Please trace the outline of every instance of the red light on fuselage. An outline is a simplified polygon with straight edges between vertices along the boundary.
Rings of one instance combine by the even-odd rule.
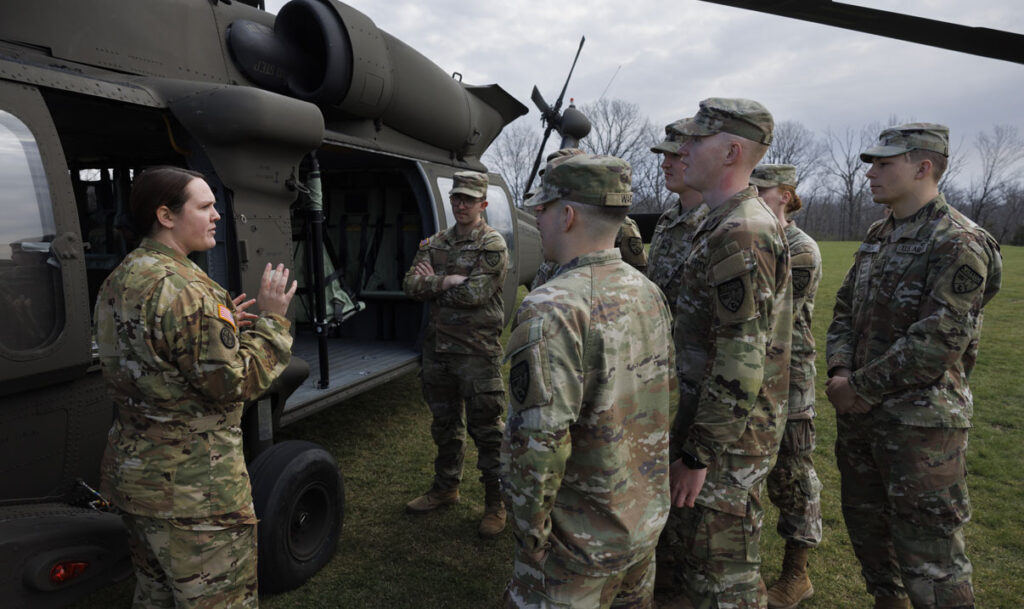
[[[78,577],[84,573],[89,565],[86,561],[62,561],[55,564],[50,571],[50,580],[54,583],[63,583]]]

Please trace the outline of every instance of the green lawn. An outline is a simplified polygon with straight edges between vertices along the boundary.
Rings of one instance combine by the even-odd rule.
[[[478,538],[475,530],[483,508],[483,495],[474,470],[475,452],[470,449],[462,503],[440,513],[415,517],[404,514],[404,503],[430,486],[433,448],[429,433],[429,414],[420,397],[418,378],[412,375],[285,429],[283,437],[316,441],[334,453],[346,478],[348,500],[344,529],[337,554],[329,565],[296,592],[261,598],[261,606],[271,609],[323,607],[479,609],[495,606],[510,572],[513,545],[510,532],[488,542]],[[1024,602],[1024,511],[1024,425],[1017,420],[1024,402],[1024,383],[1019,370],[1024,359],[1016,349],[1024,345],[1024,265],[1024,247],[1005,247],[1004,288],[987,309],[979,361],[972,380],[976,411],[969,452],[970,486],[975,516],[967,529],[969,554],[974,563],[978,606],[987,609],[1018,609]],[[800,607],[837,609],[870,607],[840,514],[838,476],[833,457],[835,418],[824,396],[824,337],[834,303],[834,297],[857,244],[852,242],[822,242],[825,273],[818,295],[814,328],[819,347],[817,468],[823,483],[824,542],[812,555],[810,568],[817,595]],[[779,572],[783,545],[774,530],[775,515],[770,508],[763,537],[765,579],[771,581]],[[130,606],[131,581],[95,594],[76,608],[102,608]]]

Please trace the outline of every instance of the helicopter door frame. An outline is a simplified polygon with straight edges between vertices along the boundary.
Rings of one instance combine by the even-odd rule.
[[[518,246],[518,217],[506,183],[498,174],[488,172],[488,207],[484,212],[484,218],[490,225],[501,233],[506,242],[509,263],[503,289],[505,295],[514,294],[518,288],[517,250]],[[452,187],[454,173],[463,169],[421,161],[417,163],[424,175],[434,201],[435,220],[438,232],[455,224],[454,219],[448,200],[448,192]],[[504,302],[505,323],[510,320],[515,311],[515,298],[505,297]],[[443,217],[446,224],[442,227],[440,222]]]
[[[57,320],[50,337],[38,346],[22,350],[12,350],[0,344],[0,394],[8,394],[32,388],[47,386],[82,376],[92,361],[91,338],[91,324],[81,321],[90,319],[84,250],[79,225],[77,209],[66,160],[53,119],[38,87],[0,79],[0,110],[12,116],[23,124],[34,138],[39,157],[39,168],[29,167],[35,183],[37,199],[49,196],[49,202],[39,200],[40,205],[49,204],[52,211],[54,234],[52,240],[33,245],[33,252],[47,256],[44,263],[60,269],[63,306],[53,313],[64,317]],[[41,179],[36,170],[45,174],[45,185]],[[30,296],[26,296],[28,307],[32,309]]]

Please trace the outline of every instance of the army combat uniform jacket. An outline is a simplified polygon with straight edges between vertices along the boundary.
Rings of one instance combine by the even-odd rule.
[[[510,365],[510,406],[503,447],[505,493],[519,547],[531,553],[544,549],[565,568],[584,575],[603,576],[617,573],[653,550],[668,513],[668,416],[675,381],[668,309],[661,292],[639,272],[622,262],[618,251],[611,249],[586,254],[560,267],[558,275],[523,299],[507,348]]]
[[[793,327],[790,372],[790,386],[788,416],[789,420],[810,419],[814,417],[816,343],[811,329],[816,292],[822,276],[822,266],[820,250],[816,242],[791,220],[785,227],[785,234],[790,250],[793,292]]]
[[[792,327],[792,298],[789,250],[779,221],[757,196],[754,187],[748,187],[711,211],[695,235],[692,250],[683,267],[674,328],[680,388],[680,409],[672,430],[682,439],[680,449],[710,467],[708,479],[698,500],[715,505],[715,462],[721,455],[766,456],[776,454],[786,419]]]
[[[838,368],[851,369],[850,383],[858,395],[874,407],[870,413],[878,421],[925,427],[969,428],[973,405],[968,379],[976,359],[982,323],[982,307],[999,291],[1001,282],[1001,259],[998,244],[986,231],[951,207],[941,194],[911,217],[897,223],[891,214],[871,226],[838,293],[833,320],[828,331],[827,352],[829,373]]]
[[[642,238],[636,221],[626,216],[616,235],[614,245],[618,248],[623,261],[629,264],[641,272],[646,273],[648,266],[648,258],[643,246]],[[554,261],[545,260],[540,265],[531,284],[531,290],[543,285],[547,281],[557,272],[558,266]]]
[[[406,274],[403,283],[404,292],[415,300],[431,302],[429,323],[424,334],[424,353],[501,356],[500,332],[504,324],[502,289],[508,266],[508,256],[505,241],[499,233],[482,221],[463,238],[458,235],[454,226],[422,241],[410,269]],[[469,278],[462,284],[446,290],[441,289],[444,276],[458,273]],[[415,275],[415,266],[424,261],[429,262],[435,273],[432,277]]]
[[[689,210],[683,209],[678,201],[660,216],[654,231],[649,252],[647,275],[665,294],[671,310],[674,316],[680,283],[680,276],[684,262],[690,253],[694,234],[709,212],[708,206],[703,203]]]
[[[101,288],[95,310],[96,337],[103,376],[118,413],[109,435],[102,466],[102,490],[119,508],[133,515],[166,519],[199,518],[228,514],[254,523],[250,485],[243,456],[240,423],[244,402],[259,397],[284,370],[290,359],[291,338],[288,319],[275,314],[262,315],[254,325],[240,333],[236,320],[237,311],[228,293],[185,256],[152,239],[145,239],[110,275]]]

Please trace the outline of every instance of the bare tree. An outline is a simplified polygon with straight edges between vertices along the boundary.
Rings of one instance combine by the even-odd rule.
[[[996,125],[991,133],[983,132],[978,135],[975,141],[975,148],[981,160],[981,174],[971,182],[968,199],[968,215],[979,224],[986,225],[994,208],[998,206],[1012,188],[1020,182],[1015,172],[1024,159],[1024,139],[1020,135],[1016,127],[1005,125]]]
[[[541,140],[541,130],[527,121],[518,120],[507,126],[484,154],[483,161],[490,169],[502,175],[512,192],[513,199],[516,206],[521,205],[529,174]]]
[[[823,178],[826,182],[833,201],[843,210],[844,225],[842,234],[844,238],[853,240],[861,238],[865,226],[864,207],[869,195],[865,174],[867,165],[860,159],[860,153],[869,145],[878,129],[867,127],[858,134],[849,128],[840,133],[829,130],[826,134],[826,153],[824,159]]]
[[[781,121],[775,124],[772,142],[762,162],[768,164],[790,164],[796,166],[798,183],[806,184],[812,181],[823,172],[827,153],[827,146],[809,129],[797,121]]]

